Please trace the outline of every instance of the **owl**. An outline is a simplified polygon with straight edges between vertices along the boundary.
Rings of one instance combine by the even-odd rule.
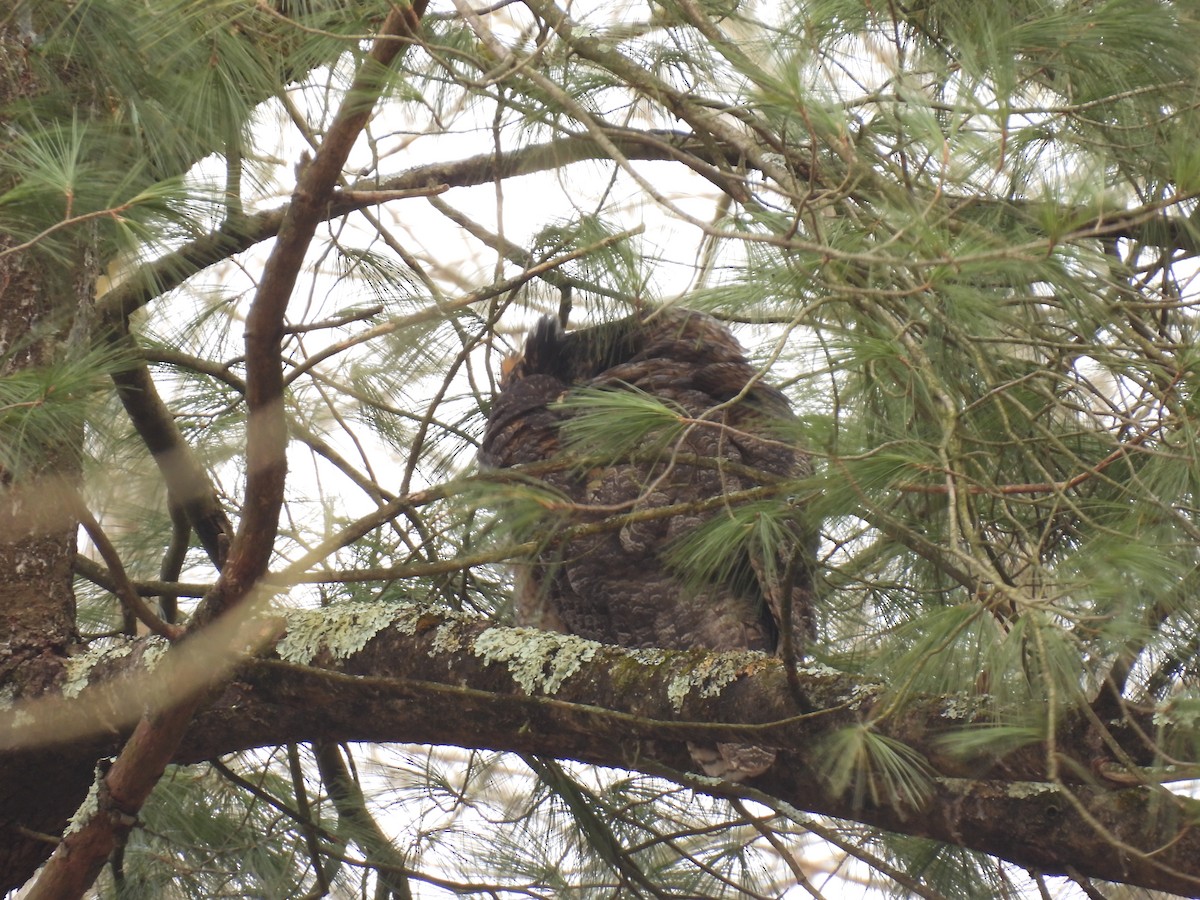
[[[673,550],[718,516],[729,515],[736,503],[702,502],[809,474],[810,457],[776,435],[774,425],[793,416],[785,395],[762,380],[729,330],[710,315],[679,309],[664,309],[566,333],[555,318],[545,316],[528,335],[522,354],[507,359],[481,444],[480,459],[484,467],[497,468],[561,461],[561,466],[541,466],[538,477],[564,501],[557,505],[570,511],[546,528],[604,522],[630,512],[621,526],[560,538],[544,534],[543,550],[515,570],[514,603],[517,622],[632,648],[778,651],[788,645],[796,658],[812,632],[812,532],[804,526],[802,508],[791,506],[769,548],[748,540],[730,563],[700,579],[682,569]],[[685,425],[666,440],[650,433],[615,458],[592,459],[576,445],[564,460],[571,421],[586,408],[570,402],[584,389],[648,394],[676,413]],[[731,742],[708,746],[688,744],[694,762],[708,775],[735,782],[761,774],[775,761],[774,749]]]

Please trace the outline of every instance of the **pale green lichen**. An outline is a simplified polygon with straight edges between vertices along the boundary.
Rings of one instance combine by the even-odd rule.
[[[704,657],[694,668],[676,675],[669,684],[667,690],[668,698],[676,712],[681,711],[685,698],[695,690],[700,697],[708,698],[718,696],[723,689],[746,671],[747,667],[763,658],[762,654],[745,652],[725,652]]]
[[[407,635],[414,635],[423,616],[430,612],[429,608],[415,604],[405,603],[393,605],[393,614],[390,625],[400,632]],[[437,610],[438,615],[448,618],[453,618],[454,614],[444,610]]]
[[[818,661],[815,660],[796,666],[797,673],[817,677],[841,677],[844,673]]]
[[[16,696],[17,690],[16,685],[10,683],[0,688],[0,710],[7,712],[11,710],[11,717],[8,724],[13,732],[30,725],[35,721],[33,716],[27,709],[16,706]]]
[[[528,696],[536,693],[553,694],[587,662],[594,657],[600,645],[595,642],[572,636],[546,632],[530,628],[491,627],[481,632],[473,641],[473,653],[491,663],[501,663],[506,665],[513,679]]]
[[[851,709],[857,709],[862,707],[866,703],[875,699],[883,690],[882,686],[877,684],[854,684],[849,694],[843,702]]]
[[[409,635],[415,631],[421,613],[413,605],[361,602],[349,602],[318,609],[295,609],[285,613],[286,633],[275,649],[281,659],[302,665],[308,665],[324,650],[336,659],[345,659],[362,650],[370,640],[382,630],[395,625]]]
[[[946,696],[942,703],[942,714],[945,718],[956,719],[972,719],[978,711],[980,706],[980,699],[963,694]]]
[[[67,827],[64,832],[64,836],[80,831],[96,813],[99,807],[99,787],[101,776],[98,770],[88,792],[88,794],[71,818]]]
[[[438,626],[434,633],[429,652],[429,656],[433,657],[439,655],[452,654],[462,649],[463,639],[462,629],[458,627],[456,622],[449,621]]]
[[[435,616],[443,621],[435,631],[431,655],[460,649],[461,640],[457,626],[475,620],[470,616],[443,609],[434,609],[420,604],[360,601],[341,603],[318,609],[293,609],[284,613],[286,633],[275,649],[281,659],[306,666],[324,652],[336,659],[345,659],[362,650],[371,639],[386,628],[407,635],[415,635],[425,617]]]
[[[1165,705],[1157,708],[1153,715],[1153,723],[1160,727],[1176,726],[1189,729],[1195,728],[1200,719],[1200,702],[1193,696],[1181,695],[1174,698]]]
[[[92,643],[85,652],[69,658],[66,663],[63,693],[66,698],[78,697],[87,686],[91,672],[101,661],[118,659],[127,656],[133,649],[129,643],[115,643],[105,640],[97,640]]]
[[[165,656],[172,644],[163,637],[156,635],[151,635],[143,642],[143,650],[140,663],[148,671],[153,671]]]
[[[627,650],[627,653],[630,659],[639,664],[647,666],[658,666],[666,662],[669,657],[666,651],[659,649],[649,648]]]
[[[1007,796],[1016,799],[1025,799],[1047,794],[1056,794],[1061,792],[1060,786],[1047,782],[1025,781],[1013,781],[1004,786],[1004,791]],[[958,794],[966,795],[979,788],[979,782],[971,779],[948,777],[938,778],[939,783],[944,787]]]
[[[1019,799],[1024,799],[1047,793],[1060,793],[1060,788],[1055,784],[1043,782],[1015,782],[1006,786],[1005,791],[1008,796]]]

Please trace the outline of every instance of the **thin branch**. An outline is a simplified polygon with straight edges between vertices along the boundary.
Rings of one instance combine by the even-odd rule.
[[[83,527],[107,565],[109,576],[122,606],[154,633],[173,642],[182,635],[182,629],[163,621],[148,606],[130,581],[117,551],[78,493],[74,493],[74,511]]]
[[[411,900],[407,862],[404,856],[386,835],[368,809],[362,790],[343,760],[339,747],[333,743],[319,741],[314,743],[313,750],[319,772],[339,817],[338,833],[341,840],[354,842],[362,850],[368,865],[376,869],[381,880],[392,893],[401,900]]]
[[[65,228],[70,228],[86,222],[104,218],[119,219],[121,215],[135,205],[135,200],[113,207],[94,211],[76,216],[69,216],[50,226],[28,240],[24,242],[0,251],[0,259],[10,255],[19,253],[30,249],[38,243],[51,235]]]
[[[135,592],[142,597],[164,596],[181,597],[201,597],[213,587],[213,583],[185,583],[166,581],[139,581],[130,581]],[[105,567],[81,555],[77,555],[74,562],[75,572],[95,584],[116,594],[118,590],[117,581]]]
[[[616,234],[608,236],[585,247],[581,247],[529,266],[523,272],[476,290],[459,299],[434,306],[382,324],[309,356],[288,374],[287,383],[293,382],[301,375],[333,356],[361,343],[416,325],[445,319],[454,314],[485,301],[509,292],[570,262],[640,234],[645,226],[638,226]]]
[[[233,528],[221,504],[214,486],[193,448],[183,437],[172,413],[160,396],[157,386],[133,338],[126,329],[127,323],[122,321],[120,330],[110,332],[110,344],[127,352],[132,361],[111,376],[126,412],[157,466],[168,489],[168,504],[182,509],[216,568],[223,566],[233,534]]]
[[[761,818],[752,814],[741,800],[734,798],[729,801],[733,807],[768,843],[792,873],[798,885],[817,900],[824,900],[823,895],[809,880],[803,868],[796,859],[794,854],[784,844],[777,833]]]

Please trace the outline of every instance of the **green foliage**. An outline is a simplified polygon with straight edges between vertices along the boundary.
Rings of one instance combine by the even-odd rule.
[[[720,508],[715,515],[679,538],[665,550],[664,559],[693,586],[742,580],[753,583],[755,576],[750,567],[750,559],[760,560],[766,575],[782,581],[786,573],[777,569],[779,560],[786,560],[806,541],[797,521],[801,514],[791,506],[771,500]]]
[[[868,724],[846,727],[831,734],[821,747],[819,763],[822,775],[837,793],[849,793],[855,808],[861,808],[868,803],[875,807],[881,804],[901,808],[919,809],[930,792],[933,772],[922,755],[895,739],[877,732]]]
[[[1044,738],[1045,729],[1026,725],[983,724],[947,733],[938,738],[939,747],[948,754],[966,759],[977,759],[985,755],[991,755],[998,759],[1007,753],[1024,747],[1041,743]]]
[[[1005,895],[1009,888],[1002,873],[988,857],[938,842],[894,834],[884,834],[882,842],[889,859],[904,871],[945,896],[953,896],[973,900]],[[890,894],[897,897],[905,897],[903,893],[893,889]]]
[[[536,260],[547,259],[566,252],[588,250],[586,254],[564,269],[574,277],[594,287],[590,292],[600,301],[606,295],[631,296],[639,293],[651,276],[652,259],[635,240],[625,239],[611,242],[626,229],[599,216],[585,215],[577,219],[549,223],[531,238],[530,250]]]
[[[929,695],[952,694],[972,691],[980,674],[986,670],[989,656],[1004,639],[1003,631],[977,604],[962,603],[939,609],[913,610],[909,619],[891,630],[874,662],[880,674],[903,673],[903,677],[888,686],[901,699],[912,693]]]
[[[669,448],[687,425],[683,413],[650,394],[632,389],[579,389],[561,399],[557,406],[571,415],[563,424],[562,432],[566,445],[578,454],[594,455],[611,460],[626,458],[635,451],[650,455],[661,454],[664,462],[669,455]]]
[[[776,435],[813,453],[814,475],[753,503],[725,508],[663,551],[692,583],[753,576],[749,564],[820,531],[818,659],[879,687],[871,722],[838,731],[818,752],[817,775],[859,807],[892,803],[915,821],[937,775],[923,755],[883,731],[916,710],[977,719],[940,736],[938,750],[969,764],[1033,746],[1094,703],[1105,680],[1120,681],[1127,714],[1156,713],[1147,755],[1192,762],[1198,753],[1200,360],[1197,323],[1200,20],[1187,4],[1138,0],[696,3],[571,7],[569,26],[538,19],[532,0],[467,19],[447,5],[429,11],[340,178],[342,193],[301,266],[283,334],[290,477],[272,568],[332,545],[284,601],[306,610],[408,600],[503,617],[512,578],[504,550],[524,541],[547,547],[570,518],[563,497],[536,472],[468,480],[502,356],[537,315],[571,307],[570,325],[603,322],[666,301],[726,318],[799,415]],[[0,66],[0,264],[18,266],[27,251],[65,283],[88,284],[102,268],[114,293],[94,298],[101,314],[128,324],[177,427],[236,524],[247,478],[244,330],[269,243],[303,157],[319,153],[385,7],[377,3],[93,0],[23,5],[34,35]],[[388,824],[429,896],[486,894],[707,896],[780,895],[797,877],[760,830],[833,870],[832,850],[778,817],[751,816],[648,778],[485,755],[355,748],[371,786],[365,809]],[[84,461],[85,493],[136,581],[158,578],[173,528],[159,466],[119,405],[107,376],[134,361],[90,347],[86,318],[47,364],[0,376],[0,471],[20,481],[54,452]],[[248,788],[200,768],[171,770],[126,849],[123,895],[299,896],[316,884],[300,824]],[[689,422],[670,403],[630,390],[576,391],[560,403],[571,471],[634,455],[667,464]],[[944,897],[981,897],[1035,890],[991,858],[857,826],[825,822],[867,861],[872,851]],[[343,896],[377,890],[379,865],[328,839],[320,850]],[[240,759],[245,779],[286,805],[297,803],[294,778],[279,757]],[[113,595],[80,580],[77,624],[85,641],[118,625]],[[23,306],[5,296],[0,318],[5,363],[22,351]],[[205,585],[219,575],[190,535],[178,579]],[[82,287],[56,311],[66,321],[92,300]],[[375,193],[397,187],[441,190],[432,201]],[[398,515],[356,527],[390,503]]]
[[[568,498],[539,478],[507,472],[503,480],[489,480],[465,485],[460,496],[464,502],[496,511],[502,523],[497,529],[501,538],[519,541],[528,540],[539,535],[544,539],[553,533],[556,518],[565,520]],[[482,531],[487,534],[486,526]]]
[[[252,795],[206,766],[171,767],[157,786],[150,802],[143,809],[141,825],[125,848],[123,881],[104,891],[101,895],[125,898],[176,896],[191,898],[210,898],[216,896],[293,896],[307,876],[303,840],[289,828],[289,819],[265,797],[276,797],[278,802],[294,805],[291,786],[280,774],[270,771],[254,772],[258,767],[251,758],[246,760],[260,796]],[[192,868],[186,860],[193,853],[203,854],[205,866]]]
[[[0,196],[0,227],[61,264],[68,262],[71,248],[78,243],[78,229],[85,227],[90,234],[99,231],[107,253],[134,248],[154,239],[153,222],[169,220],[172,207],[186,197],[177,179],[151,183],[141,162],[125,168],[106,156],[112,149],[104,129],[72,120],[68,123],[45,125],[37,121],[15,141],[0,149],[0,171],[21,173],[21,180]]]
[[[98,396],[109,387],[107,376],[128,364],[121,354],[104,347],[90,350],[69,348],[60,359],[40,366],[19,368],[0,375],[0,469],[7,479],[19,481],[43,471],[48,455],[63,459],[81,454],[84,428],[90,418],[99,412]],[[4,359],[0,357],[0,371],[4,368]]]

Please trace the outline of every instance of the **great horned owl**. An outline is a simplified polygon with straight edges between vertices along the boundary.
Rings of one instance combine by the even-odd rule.
[[[770,436],[772,423],[793,416],[783,393],[763,382],[728,329],[707,314],[671,309],[566,333],[555,318],[544,317],[529,334],[522,355],[509,359],[489,416],[479,458],[486,467],[499,468],[550,461],[562,453],[562,428],[575,413],[563,401],[582,388],[645,392],[692,422],[665,446],[648,438],[617,461],[555,469],[539,477],[571,501],[567,524],[598,522],[620,514],[696,502],[807,474],[810,463],[803,451]],[[766,560],[751,542],[720,576],[699,583],[668,560],[669,550],[697,528],[729,510],[710,506],[554,542],[549,534],[544,552],[517,569],[515,603],[518,622],[633,648],[778,651],[784,627],[797,656],[811,631],[811,541],[797,508]],[[734,781],[759,775],[774,762],[775,750],[738,742],[688,746],[694,760],[708,775]]]

